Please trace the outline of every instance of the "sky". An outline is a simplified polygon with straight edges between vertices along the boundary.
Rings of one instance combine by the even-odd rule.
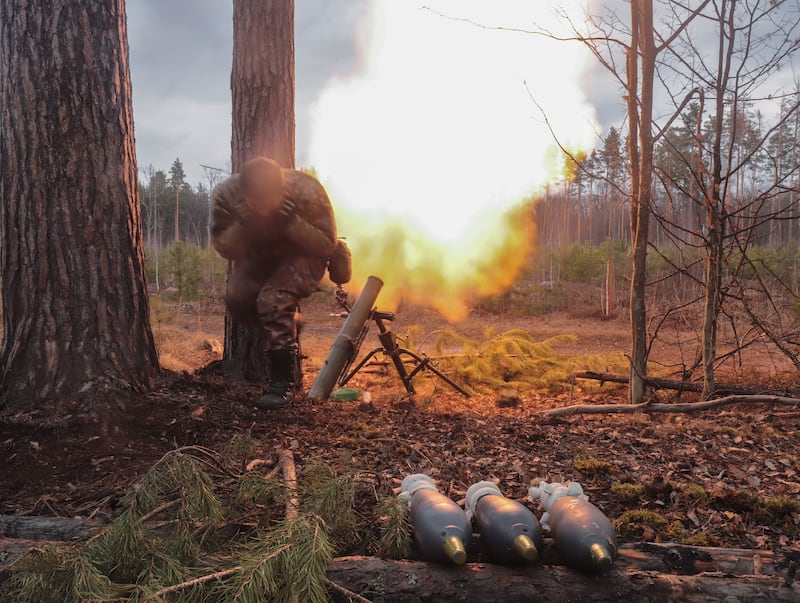
[[[157,169],[167,169],[177,156],[181,159],[190,181],[194,184],[204,179],[201,164],[228,169],[230,158],[230,76],[232,45],[232,2],[228,0],[129,0],[127,4],[128,26],[138,163],[141,169],[151,164]],[[310,108],[329,80],[337,76],[344,76],[356,69],[359,61],[356,45],[358,21],[366,9],[367,0],[297,0],[296,5],[296,107],[298,165],[305,165]]]
[[[625,115],[620,87],[582,44],[516,30],[544,30],[568,37],[565,14],[577,24],[584,22],[588,1],[608,19],[610,10],[619,10],[624,25],[626,4],[583,0],[296,0],[295,29],[296,89],[296,165],[315,169],[335,208],[338,235],[346,238],[353,252],[355,287],[371,275],[392,275],[382,291],[382,301],[394,308],[401,299],[431,304],[454,321],[465,315],[471,295],[497,293],[509,285],[532,251],[530,203],[563,174],[563,156],[554,139],[574,151],[591,152],[612,125],[620,125]],[[129,28],[137,153],[140,168],[167,169],[178,156],[192,184],[204,182],[203,164],[225,169],[230,163],[230,74],[232,39],[232,0],[128,0]],[[692,39],[709,43],[708,23],[697,23]]]
[[[167,169],[177,156],[182,160],[190,182],[194,184],[205,179],[201,164],[224,168],[229,167],[230,143],[230,76],[232,41],[232,1],[226,0],[129,0],[127,4],[129,41],[134,103],[134,114],[139,166],[144,169],[151,164],[157,169]],[[297,165],[305,166],[310,163],[310,127],[313,106],[331,84],[356,75],[364,66],[363,46],[364,20],[369,8],[369,0],[296,0],[296,72]],[[600,125],[616,122],[620,114],[619,97],[600,70],[587,63],[584,90],[596,108]],[[532,26],[529,18],[511,18],[502,23],[523,27]],[[447,19],[429,13],[428,18],[435,25],[448,26]],[[423,3],[415,0],[402,0],[419,10]],[[457,3],[452,3],[450,14],[460,14]],[[399,0],[377,0],[377,4],[395,1]],[[512,3],[500,0],[494,6]],[[413,47],[414,39],[412,35],[407,42]]]
[[[228,169],[230,150],[230,76],[232,41],[232,0],[127,0],[128,26],[139,168],[167,169],[175,158],[180,157],[192,185],[205,179],[201,164]],[[532,28],[547,16],[548,6],[562,1],[471,0],[295,0],[297,166],[310,166],[315,160],[311,133],[317,105],[332,88],[359,77],[370,62],[368,23],[380,28],[373,17],[389,8],[419,13],[408,18],[408,27],[447,31],[433,52],[447,54],[454,22],[422,7],[440,9],[449,16],[471,18],[483,24]],[[601,136],[613,125],[619,125],[625,114],[619,86],[594,59],[585,59],[576,86],[593,111],[592,120]],[[544,77],[552,77],[545,68],[559,61],[560,50],[540,52],[534,36],[528,36],[510,50],[521,55],[530,53],[529,72],[508,74],[518,85],[523,78],[539,95],[547,85],[560,87],[563,81],[536,81],[536,61],[542,66]],[[593,12],[616,10],[624,21],[627,17],[627,3],[612,4],[591,0]],[[396,28],[411,54],[419,45],[415,32]],[[790,87],[797,71],[785,68],[776,80]],[[472,31],[474,45],[489,39],[493,32]],[[478,29],[462,22],[454,35],[461,36],[464,27]],[[566,0],[567,4],[583,4],[590,0]],[[532,7],[527,12],[511,9],[525,5]],[[791,1],[785,11],[800,11]],[[695,39],[707,38],[699,31]]]

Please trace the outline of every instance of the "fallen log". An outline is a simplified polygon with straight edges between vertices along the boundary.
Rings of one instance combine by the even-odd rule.
[[[561,567],[512,568],[483,564],[469,564],[460,567],[446,566],[414,561],[396,561],[370,557],[345,557],[333,559],[327,573],[329,579],[373,602],[414,603],[492,602],[587,601],[595,602],[627,600],[642,602],[683,601],[691,603],[723,600],[742,602],[752,601],[797,602],[800,598],[800,586],[784,586],[783,581],[775,577],[755,576],[730,577],[722,574],[672,575],[640,570],[615,569],[604,575],[586,575]]]
[[[779,568],[780,556],[768,550],[693,546],[670,543],[635,542],[620,544],[618,551],[617,567],[666,573],[695,574],[706,572],[721,572],[731,575],[781,575]],[[5,516],[0,516],[0,557],[5,558],[38,547],[49,545],[57,546],[68,544],[68,540],[89,537],[107,525],[99,522],[73,518]],[[564,565],[557,549],[548,545],[542,555],[542,563],[546,565]],[[547,544],[551,544],[550,539],[546,539]]]
[[[688,575],[712,572],[721,572],[728,575],[781,575],[786,572],[779,569],[779,561],[773,551],[765,550],[693,546],[670,543],[639,542],[622,544],[618,550],[617,567]]]
[[[87,536],[107,525],[102,522],[77,518],[70,518],[39,516],[0,515],[0,538],[15,539],[64,541],[83,536]]]
[[[793,398],[769,395],[732,395],[721,398],[690,403],[654,403],[646,402],[638,404],[610,404],[588,405],[574,405],[541,411],[537,414],[546,417],[561,417],[579,414],[606,414],[667,413],[687,413],[701,411],[739,403],[763,403],[780,404],[800,407],[800,398]]]
[[[327,573],[334,593],[342,602],[354,593],[374,603],[385,601],[401,603],[432,603],[455,601],[615,601],[625,596],[637,601],[665,601],[669,600],[698,601],[718,600],[747,601],[800,601],[800,588],[783,586],[786,580],[773,552],[761,550],[716,548],[642,542],[622,544],[614,571],[602,576],[587,576],[557,565],[561,562],[555,547],[548,547],[543,557],[544,567],[514,568],[475,563],[459,568],[414,561],[395,561],[369,557],[347,557],[334,559]],[[0,584],[8,577],[2,567],[16,555],[36,547],[65,545],[69,543],[36,539],[0,538]]]
[[[703,392],[703,384],[700,382],[650,377],[645,377],[644,382],[647,386],[657,389],[664,389],[691,392]],[[730,384],[716,384],[716,394],[757,395],[773,395],[782,396],[796,393],[786,390],[776,390],[760,387],[754,387]],[[600,381],[601,383],[608,382],[625,384],[629,383],[629,375],[594,371],[576,371],[575,378]]]

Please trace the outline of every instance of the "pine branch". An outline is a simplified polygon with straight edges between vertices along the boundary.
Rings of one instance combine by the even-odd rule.
[[[297,477],[293,453],[289,450],[280,450],[278,454],[283,477],[289,491],[290,495],[286,505],[286,519],[296,519],[299,515],[299,499],[297,495]]]
[[[370,600],[350,590],[326,577],[324,579],[324,583],[330,588],[349,598],[351,602],[355,601],[357,603],[372,603]]]
[[[290,521],[295,520],[299,517],[299,499],[297,495],[297,480],[296,471],[293,454],[290,450],[283,449],[278,452],[279,464],[282,469],[282,474],[290,494],[286,506],[286,519]],[[296,591],[292,590],[289,596],[289,603],[299,603],[299,598]]]
[[[156,600],[165,595],[211,581],[221,579],[234,574],[241,569],[239,566],[236,567],[206,575],[164,588],[148,595],[141,600],[146,601]],[[281,551],[274,553],[278,555]]]
[[[141,517],[140,522],[145,523],[162,512],[176,506],[181,503],[180,499],[174,499],[176,500],[169,501],[155,508]]]

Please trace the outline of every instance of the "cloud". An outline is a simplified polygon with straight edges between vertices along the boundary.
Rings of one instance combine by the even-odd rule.
[[[128,26],[138,160],[141,167],[151,164],[158,169],[167,169],[177,156],[183,161],[190,182],[195,183],[204,179],[200,164],[228,168],[230,155],[230,75],[232,48],[232,3],[214,0],[136,0],[128,3]],[[358,68],[359,60],[355,39],[359,20],[366,10],[368,0],[305,0],[296,4],[296,91],[297,149],[298,163],[304,164],[309,109],[331,77],[347,74]]]

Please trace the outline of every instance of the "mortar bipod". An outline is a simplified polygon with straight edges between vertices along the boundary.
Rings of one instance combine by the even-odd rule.
[[[391,322],[396,318],[395,314],[390,312],[384,312],[373,309],[370,315],[370,319],[366,321],[357,339],[354,343],[354,350],[349,363],[343,368],[339,382],[340,387],[345,386],[376,354],[382,354],[390,358],[409,395],[416,394],[413,384],[413,379],[421,372],[427,370],[431,372],[465,397],[471,397],[468,392],[431,364],[431,358],[417,354],[398,345],[396,334],[386,326],[386,322]],[[352,363],[357,356],[369,330],[370,320],[376,324],[378,328],[377,336],[381,345],[370,352],[350,370]],[[409,358],[416,364],[409,373],[403,360],[404,356]]]

